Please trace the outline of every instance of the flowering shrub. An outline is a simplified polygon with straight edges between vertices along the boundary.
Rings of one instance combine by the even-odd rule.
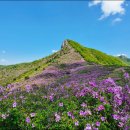
[[[54,84],[47,86],[35,87],[38,89],[34,89],[32,86],[28,85],[24,87],[25,89],[20,88],[13,90],[9,84],[6,88],[0,86],[0,130],[31,130],[53,129],[57,129],[61,130],[62,129],[73,130],[77,129],[86,130],[130,130],[130,83],[129,74],[125,72],[125,74],[122,74],[122,79],[125,84],[124,87],[117,83],[111,78],[104,79],[101,81],[94,80],[94,78],[90,81],[82,77],[83,81],[81,82],[75,79],[71,80],[64,84]]]

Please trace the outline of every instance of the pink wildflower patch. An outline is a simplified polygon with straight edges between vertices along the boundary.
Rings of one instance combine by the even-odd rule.
[[[18,105],[17,104],[15,101],[13,104],[13,108],[14,108]]]
[[[26,123],[30,123],[31,122],[30,117],[26,117]]]
[[[101,106],[98,106],[97,110],[100,111],[105,110],[105,107],[103,105],[99,105]]]
[[[76,121],[75,124],[75,126],[79,126],[79,121]]]
[[[59,103],[59,106],[62,107],[63,107],[63,103]]]

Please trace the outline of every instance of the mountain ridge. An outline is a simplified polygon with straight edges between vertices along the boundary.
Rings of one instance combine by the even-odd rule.
[[[96,65],[96,64],[103,65],[109,65],[126,66],[126,64],[119,59],[111,56],[106,55],[106,54],[94,49],[84,47],[78,43],[74,41],[70,40],[67,39],[66,41],[65,39],[61,46],[61,50],[57,51],[59,52],[54,53],[51,55],[41,59],[28,63],[24,63],[13,65],[6,66],[4,67],[0,67],[0,84],[5,86],[6,85],[11,83],[15,83],[27,80],[31,77],[33,77],[39,74],[47,68],[47,67],[52,65],[53,66],[59,64],[57,65],[64,64],[71,64],[81,62],[87,62],[87,64],[91,64]],[[111,63],[112,61],[112,65],[107,63]],[[108,59],[103,59],[103,58],[107,58]],[[108,64],[103,64],[106,63]]]
[[[98,50],[90,48],[84,47],[78,43],[74,41],[70,40],[68,40],[69,44],[74,48],[75,48],[76,51],[79,52],[82,57],[87,61],[91,63],[93,62],[94,63],[104,65],[120,65],[118,66],[122,65],[120,66],[126,65],[123,61],[113,56],[109,55],[106,54]]]

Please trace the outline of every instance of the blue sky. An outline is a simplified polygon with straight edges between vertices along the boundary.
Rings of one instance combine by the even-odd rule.
[[[63,41],[66,39],[71,39],[77,41],[85,46],[97,49],[102,51],[108,54],[114,55],[121,54],[125,54],[130,57],[130,6],[129,8],[130,2],[124,2],[117,5],[113,8],[113,5],[109,5],[110,9],[105,8],[105,4],[109,3],[91,3],[87,1],[77,1],[73,2],[59,1],[39,2],[33,1],[15,2],[17,1],[7,2],[9,1],[3,2],[1,0],[0,5],[0,64],[13,64],[23,62],[27,62],[35,60],[51,54],[53,50],[59,50]]]

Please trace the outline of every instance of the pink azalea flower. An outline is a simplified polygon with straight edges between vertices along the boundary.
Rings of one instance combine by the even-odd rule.
[[[96,126],[100,127],[98,126],[100,126],[100,122],[96,122]]]
[[[14,108],[18,105],[17,104],[15,101],[13,104],[13,108]]]
[[[101,117],[101,120],[104,121],[105,121],[106,118],[105,117]]]
[[[59,106],[62,107],[63,107],[63,103],[59,103]]]
[[[34,126],[36,125],[32,124],[32,128],[36,127]]]
[[[59,116],[56,112],[55,114],[55,121],[58,122],[61,120],[60,114]]]
[[[92,130],[92,128],[90,124],[87,124],[84,130]]]
[[[31,117],[35,117],[36,113],[31,113],[30,115]]]
[[[26,120],[27,123],[30,123],[31,122],[30,117],[27,117]]]
[[[119,118],[119,116],[117,114],[113,114],[113,119],[118,120]]]
[[[98,107],[98,111],[101,111],[105,109],[106,108],[102,105],[101,105],[99,106]]]
[[[124,75],[125,79],[128,79],[130,77],[128,73],[125,73]]]
[[[125,126],[124,125],[124,123],[120,122],[119,122],[118,126],[121,127]]]
[[[53,101],[54,99],[53,95],[50,95],[49,97],[50,101]]]
[[[72,117],[70,116],[72,116],[72,112],[68,111],[70,112],[67,112],[68,116]]]
[[[76,121],[75,124],[75,126],[79,126],[79,121]]]
[[[2,114],[2,118],[5,119],[6,119],[7,115],[6,117],[6,114]]]
[[[81,105],[82,107],[86,107],[88,105],[86,103],[82,103]]]

